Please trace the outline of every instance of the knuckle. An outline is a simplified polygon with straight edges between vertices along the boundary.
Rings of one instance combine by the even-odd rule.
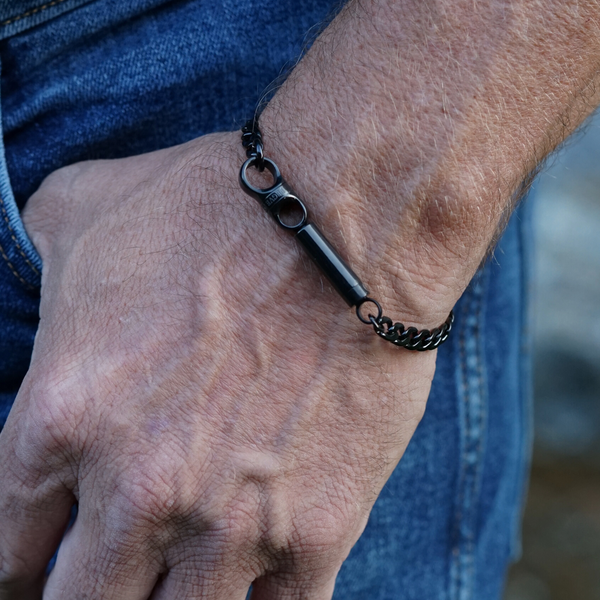
[[[172,544],[174,540],[184,541],[195,538],[206,530],[206,519],[203,518],[198,506],[201,498],[197,478],[186,476],[185,470],[172,465],[170,459],[161,454],[152,458],[148,455],[131,461],[129,465],[121,469],[110,487],[112,491],[110,499],[102,509],[101,521],[105,522],[110,551],[117,554],[126,554],[134,551],[139,552],[140,544],[151,553]]]
[[[40,189],[45,191],[57,188],[62,190],[70,185],[74,179],[82,170],[85,163],[72,163],[74,164],[63,166],[53,171],[46,176],[42,182]]]
[[[212,529],[215,534],[222,539],[223,545],[228,548],[241,550],[254,546],[259,537],[259,522],[252,507],[244,506],[240,506],[226,512],[215,524]]]
[[[150,550],[153,549],[151,542],[152,537],[149,532],[143,536],[139,530],[129,528],[125,522],[112,522],[103,527],[95,542],[95,550],[91,556],[82,557],[82,567],[90,571],[111,569],[118,564],[127,565],[130,559],[142,553],[151,560]]]
[[[154,524],[166,518],[176,502],[174,489],[167,482],[151,473],[133,474],[130,479],[120,482],[117,499],[114,503],[114,509],[123,515],[127,515],[133,521],[141,524],[145,523]]]
[[[167,527],[169,520],[169,507],[174,504],[174,494],[165,493],[163,484],[148,476],[132,475],[126,470],[117,483],[109,501],[102,507],[98,507],[99,513],[96,518],[103,526],[101,554],[105,556],[129,557],[134,554],[161,546],[168,536]]]
[[[146,551],[146,544],[151,537],[150,531],[142,532],[139,527],[132,527],[130,523],[125,520],[119,521],[109,521],[98,540],[98,558],[99,562],[109,562],[114,561],[115,557],[119,559],[126,559],[140,553],[141,550]]]
[[[73,391],[73,387],[51,377],[39,378],[30,393],[30,404],[22,433],[24,445],[35,451],[46,453],[60,453],[70,448],[75,440],[75,435],[80,426],[83,417],[78,399]]]
[[[296,551],[304,557],[313,558],[320,560],[324,557],[334,555],[345,547],[348,536],[348,519],[333,507],[327,509],[319,506],[302,515],[295,524],[295,529],[297,533]]]
[[[62,218],[66,208],[65,197],[80,169],[77,165],[70,165],[58,169],[49,174],[42,182],[37,191],[29,198],[22,215],[24,223],[28,231],[34,233],[49,227],[55,228]]]
[[[191,480],[180,473],[175,475],[179,470],[174,467],[169,468],[170,460],[158,457],[150,458],[144,457],[138,465],[127,467],[119,476],[116,486],[116,493],[112,508],[139,526],[149,525],[153,526],[164,523],[173,517],[185,517],[194,513],[198,499],[198,494],[194,493],[196,482]]]
[[[73,210],[75,203],[89,200],[89,182],[86,187],[86,175],[97,161],[86,161],[63,167],[49,174],[44,180],[36,192],[29,198],[22,215],[24,225],[34,244],[44,259],[50,256],[50,252],[56,240],[72,229]]]
[[[24,214],[29,220],[33,219],[34,221],[40,218],[49,218],[50,213],[42,208],[45,201],[63,195],[65,191],[73,180],[77,169],[73,165],[60,168],[52,172],[46,176],[35,193],[31,197],[28,201]]]
[[[252,552],[260,540],[262,523],[261,498],[255,487],[253,485],[229,490],[221,489],[221,494],[214,496],[214,500],[201,512],[206,534],[215,548],[221,548],[223,552],[236,554]]]
[[[336,507],[329,502],[321,502],[320,504],[294,513],[292,517],[284,527],[276,526],[269,530],[265,540],[269,553],[284,570],[294,572],[337,568],[344,559],[352,544],[356,523],[348,509]]]

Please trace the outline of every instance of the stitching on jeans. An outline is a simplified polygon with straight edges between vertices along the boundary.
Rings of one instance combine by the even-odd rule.
[[[459,488],[459,495],[456,508],[454,528],[456,539],[455,544],[457,545],[453,549],[454,581],[455,599],[460,598],[461,580],[460,574],[461,566],[461,539],[462,535],[460,522],[462,517],[465,491],[466,470],[461,468],[460,478],[458,482]],[[459,357],[461,380],[464,394],[468,394],[468,383],[466,349],[466,339],[465,326],[460,328],[459,345]],[[468,290],[466,295],[462,312],[463,317],[467,317],[472,300],[470,290]],[[461,466],[466,463],[465,448],[461,454]],[[465,428],[468,428],[467,419],[467,414],[465,414]],[[464,401],[464,397],[460,400]]]
[[[22,14],[4,21],[0,22],[0,26],[8,25],[12,23],[37,13],[45,10],[53,6],[63,3],[66,0],[54,0],[41,6],[30,10]]]
[[[15,277],[24,285],[29,289],[35,289],[35,287],[20,276],[17,271],[12,264],[4,250],[4,249],[0,243],[0,253],[5,260],[10,270]]]
[[[481,358],[481,320],[484,306],[482,288],[484,284],[482,274],[475,278],[473,287],[466,293],[462,313],[465,323],[460,329],[459,344],[459,354],[460,378],[464,392],[463,401],[465,406],[464,431],[466,445],[461,455],[461,465],[467,465],[461,471],[458,483],[459,489],[455,514],[453,556],[452,596],[455,600],[471,597],[475,566],[474,557],[474,531],[471,525],[466,532],[460,524],[465,517],[464,508],[465,497],[469,497],[472,504],[475,500],[477,485],[481,475],[480,464],[468,465],[468,455],[473,450],[480,461],[484,438],[485,412],[484,404],[485,390],[484,368]],[[473,336],[476,346],[474,350],[477,364],[474,370],[468,365],[467,331]],[[476,402],[471,393],[471,375],[477,375],[477,391],[473,390],[480,399]],[[477,440],[472,440],[475,422],[480,427],[480,434]],[[469,316],[472,311],[475,322],[469,326]]]
[[[0,196],[0,209],[2,210],[3,216],[11,235],[11,237],[17,248],[19,252],[24,259],[27,264],[32,270],[35,274],[39,276],[40,274],[39,270],[32,264],[27,256],[22,249],[17,239],[10,223],[3,199],[1,194]]]
[[[479,393],[478,406],[476,417],[480,432],[476,445],[477,462],[473,468],[473,476],[471,492],[473,498],[475,498],[477,487],[481,477],[481,462],[485,429],[485,392],[483,366],[482,356],[481,321],[484,307],[483,296],[484,275],[481,274],[477,283],[481,287],[478,291],[477,303],[477,307],[473,334],[476,342],[475,353],[477,361],[478,393]],[[474,528],[471,528],[468,533],[468,570],[469,576],[467,585],[469,590],[471,597],[475,572],[475,553]]]

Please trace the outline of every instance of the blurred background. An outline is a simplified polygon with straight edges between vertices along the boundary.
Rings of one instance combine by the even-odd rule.
[[[504,600],[600,600],[600,114],[596,114],[547,165],[536,184],[534,206],[537,243],[533,287],[535,437],[532,472],[523,528],[523,556],[511,570]]]

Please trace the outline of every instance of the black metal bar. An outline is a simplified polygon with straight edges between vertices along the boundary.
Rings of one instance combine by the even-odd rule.
[[[311,258],[320,269],[337,291],[350,306],[355,306],[368,297],[368,292],[359,278],[337,252],[317,227],[317,226],[309,222],[296,233],[296,238],[304,247]]]

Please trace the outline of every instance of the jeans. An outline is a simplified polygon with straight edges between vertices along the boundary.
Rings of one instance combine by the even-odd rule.
[[[266,86],[293,62],[309,38],[337,4],[331,0],[177,0],[17,0],[0,4],[0,36],[2,144],[0,148],[0,427],[4,422],[29,363],[38,320],[41,261],[22,226],[19,211],[47,174],[66,164],[88,159],[122,157],[174,145],[207,133],[239,127],[251,113]],[[448,342],[439,349],[437,370],[426,412],[404,456],[376,503],[365,531],[340,571],[335,599],[493,600],[501,597],[507,564],[519,554],[519,527],[530,449],[530,393],[526,299],[530,232],[527,203],[514,214],[493,256],[477,274],[456,307],[456,327]]]

